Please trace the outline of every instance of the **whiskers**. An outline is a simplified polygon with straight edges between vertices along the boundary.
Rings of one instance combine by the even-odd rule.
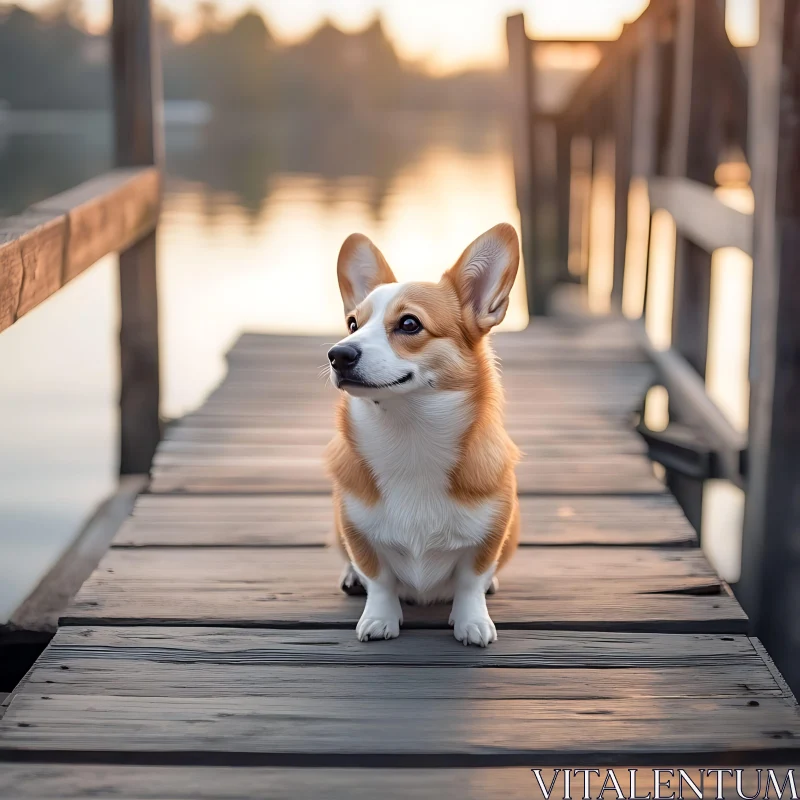
[[[330,368],[330,364],[326,361],[323,365],[318,368],[318,378],[326,377],[325,386],[331,383]],[[323,347],[327,350],[337,344],[336,342],[332,342],[328,343],[323,343]]]
[[[330,366],[329,364],[324,364],[318,368],[318,378],[325,378],[325,386],[331,383]]]

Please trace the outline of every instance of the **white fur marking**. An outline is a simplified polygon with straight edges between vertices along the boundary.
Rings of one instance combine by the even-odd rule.
[[[492,500],[468,508],[449,496],[449,476],[458,459],[461,440],[471,421],[466,393],[438,391],[391,398],[376,405],[367,398],[349,398],[351,418],[358,449],[372,469],[382,498],[373,506],[366,506],[353,496],[345,495],[344,500],[347,516],[376,549],[381,561],[397,578],[401,595],[423,602],[453,598],[453,574],[457,564],[467,551],[473,556],[492,525],[498,505]]]

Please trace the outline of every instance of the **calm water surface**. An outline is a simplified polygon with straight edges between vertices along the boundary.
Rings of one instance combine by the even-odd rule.
[[[351,124],[312,116],[288,118],[227,118],[206,127],[167,128],[168,183],[159,235],[163,413],[176,417],[199,403],[224,373],[224,354],[243,329],[305,333],[341,330],[342,323],[334,259],[346,235],[357,229],[373,237],[387,256],[399,279],[437,279],[476,235],[501,220],[517,221],[510,150],[504,130],[496,124],[442,118],[401,116]],[[0,336],[0,622],[5,620],[115,484],[118,309],[115,258],[106,258]],[[0,216],[5,216],[100,173],[110,167],[110,120],[103,114],[15,115],[9,130],[0,133]],[[505,327],[513,329],[526,325],[523,281],[517,281]]]

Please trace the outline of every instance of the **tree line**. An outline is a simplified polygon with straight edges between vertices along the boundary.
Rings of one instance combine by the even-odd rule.
[[[203,3],[198,32],[186,41],[177,36],[174,18],[160,16],[157,27],[163,70],[165,99],[203,101],[217,109],[242,111],[301,110],[354,114],[376,110],[459,110],[478,107],[487,112],[502,110],[505,96],[503,73],[480,69],[438,79],[400,58],[378,18],[360,32],[347,33],[326,22],[299,43],[288,45],[275,40],[264,17],[252,10],[224,23],[213,4]],[[80,0],[62,0],[46,14],[36,14],[14,5],[0,5],[0,98],[16,109],[103,109],[111,105],[108,37],[89,34],[82,22]]]

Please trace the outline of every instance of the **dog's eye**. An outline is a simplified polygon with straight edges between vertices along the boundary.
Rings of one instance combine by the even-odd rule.
[[[354,317],[350,317],[347,321],[347,326],[350,333],[354,333],[358,328],[357,322]]]
[[[413,334],[422,330],[422,326],[419,320],[414,315],[405,315],[398,321],[398,330],[404,333]]]

